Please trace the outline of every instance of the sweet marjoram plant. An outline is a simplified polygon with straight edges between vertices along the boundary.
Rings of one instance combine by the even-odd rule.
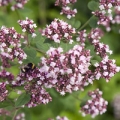
[[[14,27],[7,27],[7,25],[2,25],[0,29],[0,110],[1,120],[32,120],[32,118],[27,119],[25,110],[27,110],[44,104],[44,108],[48,104],[54,100],[54,95],[49,91],[53,90],[55,94],[59,93],[65,100],[65,96],[72,96],[78,99],[79,103],[85,103],[78,106],[80,111],[78,111],[81,116],[91,115],[91,117],[95,117],[100,114],[101,115],[107,111],[107,107],[108,103],[102,96],[103,92],[97,87],[93,90],[88,91],[88,97],[84,100],[79,95],[90,86],[97,83],[102,77],[106,82],[110,82],[110,79],[118,72],[120,72],[120,67],[116,66],[114,59],[110,59],[109,56],[114,53],[109,49],[109,45],[104,44],[101,40],[108,32],[113,31],[111,26],[120,25],[120,0],[91,0],[88,4],[88,8],[92,11],[91,18],[86,23],[86,21],[81,25],[80,21],[76,19],[76,14],[78,14],[77,9],[73,9],[74,4],[77,4],[77,0],[55,0],[55,6],[61,8],[60,14],[62,15],[61,19],[56,17],[52,21],[52,22],[42,28],[38,28],[35,22],[31,19],[26,16],[24,19],[18,19],[17,23],[18,23],[21,28],[21,33],[17,32]],[[0,0],[0,4],[1,10],[5,10],[5,8],[9,6],[9,11],[16,12],[20,16],[18,10],[23,9],[24,11],[24,6],[30,2],[27,0]],[[66,116],[62,116],[58,115],[55,119],[51,117],[46,120],[72,120],[72,118]],[[96,23],[96,27],[90,27],[89,29],[85,29],[89,22]],[[81,4],[85,1],[81,1]],[[120,33],[120,28],[118,32]],[[56,108],[60,105],[56,106]]]

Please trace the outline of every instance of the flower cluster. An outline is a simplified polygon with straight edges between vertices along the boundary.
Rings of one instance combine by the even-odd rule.
[[[11,3],[12,5],[11,9],[14,11],[16,9],[22,9],[24,6],[28,1],[29,0],[0,0],[0,6],[6,6]],[[12,2],[15,3],[13,6]]]
[[[18,20],[18,22],[21,27],[23,32],[27,32],[33,35],[31,36],[34,37],[36,36],[34,28],[36,28],[37,27],[33,20],[31,20],[26,17],[26,20]]]
[[[4,6],[8,5],[11,1],[12,0],[0,0],[0,6]]]
[[[42,62],[41,60],[42,65],[41,65],[42,67],[40,68],[41,76],[40,78],[44,81],[42,82],[46,82],[45,86],[49,88],[54,87],[55,87],[58,92],[63,95],[67,92],[71,93],[72,91],[83,90],[86,85],[88,84],[86,79],[84,79],[85,75],[87,76],[87,72],[89,71],[90,61],[91,55],[90,57],[90,52],[89,50],[85,50],[84,47],[77,45],[75,45],[73,49],[70,50],[64,54],[60,53],[63,52],[62,48],[49,48],[51,49],[47,51],[47,56],[48,54],[49,58],[42,58]]]
[[[0,108],[0,117],[2,115],[6,116],[10,116],[10,111],[7,110],[3,108]]]
[[[34,107],[40,104],[46,104],[52,100],[52,99],[48,93],[46,91],[42,85],[38,83],[39,79],[41,81],[39,69],[37,67],[33,70],[31,70],[27,72],[26,73],[22,72],[17,76],[16,81],[13,81],[12,83],[14,87],[16,86],[20,86],[24,85],[24,87],[25,91],[29,93],[31,95],[31,99],[30,100],[26,105],[27,106],[30,108],[30,107]]]
[[[3,81],[3,83],[0,82],[0,102],[4,101],[8,95],[8,90],[6,90],[6,85]]]
[[[81,108],[80,112],[82,112],[82,115],[85,116],[86,114],[90,114],[93,118],[94,117],[99,114],[102,114],[106,112],[106,107],[107,109],[106,105],[109,103],[103,99],[102,96],[102,91],[99,91],[99,89],[95,89],[97,90],[91,91],[87,94],[93,99],[87,101],[87,103]]]
[[[80,41],[81,45],[85,46],[85,43],[87,35],[86,30],[83,30],[78,32],[78,38],[77,36],[76,41]]]
[[[66,117],[63,117],[57,116],[56,119],[47,119],[50,120],[70,120]]]
[[[106,79],[106,82],[109,82],[110,78],[114,76],[116,73],[120,71],[120,67],[117,67],[115,64],[115,60],[111,60],[107,58],[109,57],[107,56],[104,58],[103,59],[99,64],[97,62],[95,65],[96,68],[94,73],[96,77],[96,79],[100,79],[100,77]]]
[[[75,34],[75,28],[72,28],[72,26],[65,22],[61,20],[57,19],[53,20],[55,21],[51,21],[53,22],[42,31],[42,35],[48,37],[46,38],[50,38],[50,39],[55,41],[53,42],[60,43],[61,39],[67,41],[71,44],[73,42],[72,37],[73,34]]]
[[[120,25],[120,1],[118,0],[118,6],[116,6],[114,11],[115,13],[113,14],[115,14],[112,21],[110,22],[113,24],[117,24],[118,27],[118,29]],[[120,29],[119,28],[118,30],[118,33],[120,33]]]
[[[113,6],[117,6],[118,4],[118,0],[99,0],[100,4],[99,8],[100,7],[102,9],[106,9],[106,10],[110,9],[111,4]]]
[[[32,83],[32,85],[28,84],[24,85],[26,86],[24,87],[27,92],[29,92],[30,95],[31,93],[31,97],[30,101],[25,105],[28,106],[30,109],[30,107],[34,107],[40,104],[46,104],[50,102],[51,100],[52,102],[52,99],[48,93],[47,91],[46,93],[46,91],[43,87],[36,84],[37,83]]]
[[[14,11],[16,9],[22,9],[24,6],[28,1],[29,0],[15,0],[16,3],[10,8]]]
[[[5,80],[2,82],[5,82],[7,84],[11,84],[11,83],[14,79],[14,75],[9,72],[8,72],[4,70],[0,71],[0,79]]]
[[[13,60],[17,58],[19,64],[22,64],[23,59],[26,59],[27,56],[21,48],[21,45],[20,40],[22,37],[21,35],[17,33],[13,27],[11,28],[7,28],[3,26],[2,26],[0,30],[0,57],[2,64],[3,67],[10,67],[10,65],[9,61],[15,61]]]
[[[112,102],[113,109],[114,111],[114,115],[117,120],[119,120],[120,118],[120,93],[116,94]]]
[[[107,53],[112,54],[112,52],[113,51],[109,50],[109,46],[105,44],[99,42],[101,41],[99,41],[103,35],[103,31],[102,33],[101,29],[97,28],[96,29],[92,29],[88,36],[89,40],[90,41],[93,46],[94,44],[94,46],[96,53],[97,54],[101,56],[102,59],[103,57],[107,56]]]
[[[77,10],[76,9],[72,10],[69,6],[69,4],[72,4],[78,1],[76,0],[56,0],[55,5],[56,6],[62,6],[62,9],[60,14],[64,14],[68,16],[67,17],[69,20],[71,17],[75,17],[75,15],[77,12]]]
[[[25,113],[19,113],[19,114],[15,116],[14,120],[25,120]]]
[[[33,107],[39,104],[45,104],[51,101],[52,100],[50,96],[43,87],[48,88],[54,87],[58,92],[63,95],[67,92],[71,93],[72,91],[83,90],[84,88],[84,86],[88,85],[87,80],[88,73],[90,64],[90,58],[91,58],[89,50],[84,50],[84,47],[77,45],[72,49],[67,52],[68,53],[63,54],[60,52],[63,52],[62,48],[49,48],[51,49],[47,51],[47,54],[48,58],[46,58],[42,57],[40,65],[40,68],[37,68],[37,67],[33,70],[26,72],[28,73],[23,73],[23,72],[18,75],[17,80],[12,82],[13,86],[19,86],[23,85],[25,86],[24,89],[31,94],[31,99],[29,103],[26,105],[29,107]]]
[[[0,116],[11,116],[12,111],[2,108],[0,110]],[[17,114],[14,118],[14,120],[25,120],[25,113],[21,113]]]
[[[103,35],[103,31],[102,33],[101,29],[95,28],[97,29],[92,29],[90,33],[88,34],[88,38],[92,45],[94,46],[96,53],[97,54],[102,58],[102,61],[99,63],[94,64],[95,68],[94,72],[93,73],[94,78],[97,79],[103,78],[106,79],[107,83],[108,82],[110,78],[114,76],[115,74],[116,73],[120,71],[120,67],[117,67],[115,64],[115,60],[110,60],[107,54],[107,53],[112,54],[112,51],[110,50],[108,45],[102,43],[101,44],[99,40],[100,40]]]
[[[92,12],[97,18],[98,16],[98,20],[99,19],[97,23],[98,25],[102,25],[105,26],[107,31],[110,31],[110,29],[111,31],[110,24],[113,19],[112,10],[113,6],[117,6],[118,5],[118,1],[116,0],[100,0],[99,3],[100,1],[99,8],[101,10],[98,10],[94,12]]]

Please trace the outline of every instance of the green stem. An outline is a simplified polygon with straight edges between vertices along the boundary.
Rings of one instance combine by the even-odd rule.
[[[4,114],[3,119],[4,120],[6,120],[6,116]]]
[[[18,10],[15,10],[16,13],[18,17],[18,19],[21,19],[20,14],[19,16]]]
[[[16,108],[15,112],[13,116],[12,120],[15,120],[16,115],[19,109]]]
[[[38,10],[39,14],[38,12],[39,18],[41,25],[45,25],[46,23],[46,12],[47,14],[46,7],[46,2],[43,0],[42,1],[38,0],[39,7]]]
[[[87,22],[79,28],[78,29],[78,30],[82,30],[87,24],[88,26],[89,21],[90,23],[91,18],[95,17],[94,16],[93,14],[93,16],[89,18]]]
[[[28,32],[26,36],[27,44],[29,47],[30,45],[30,43],[28,39]]]

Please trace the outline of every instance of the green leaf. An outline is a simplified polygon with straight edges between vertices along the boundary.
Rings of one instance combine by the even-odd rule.
[[[76,45],[76,42],[74,42],[71,44],[65,43],[61,41],[60,43],[60,47],[62,47],[64,51],[65,52],[66,52],[73,48],[74,45]]]
[[[94,65],[96,63],[98,63],[98,61],[96,60],[91,60],[91,64]]]
[[[88,4],[88,8],[93,11],[97,10],[99,7],[99,3],[94,1],[90,1]]]
[[[97,25],[98,18],[97,17],[93,17],[91,18],[89,23],[90,27],[95,28],[99,25]]]
[[[23,49],[24,51],[27,55],[27,56],[34,57],[32,58],[36,57],[37,52],[36,51],[34,48],[30,47],[26,47]]]
[[[75,22],[75,18],[70,18],[72,19],[68,19],[67,22],[69,24],[73,26],[74,26]]]
[[[74,25],[74,26],[76,29],[80,27],[81,23],[80,21],[76,21]]]
[[[0,102],[0,108],[2,108],[6,107],[11,106],[11,103],[7,101],[3,101],[5,102]]]
[[[60,43],[55,43],[54,41],[47,38],[46,38],[44,42],[44,44],[48,44],[49,47],[53,46],[54,47],[58,47],[58,44]]]
[[[39,63],[40,61],[40,57],[34,57],[36,58],[28,57],[30,63],[31,62],[35,64]]]
[[[38,64],[40,61],[40,57],[35,57],[35,58],[28,56],[27,59],[26,58],[23,62],[24,64],[31,63]]]
[[[30,96],[31,95],[24,93],[20,95],[15,103],[15,106],[18,107],[24,105],[30,101]]]
[[[12,91],[10,92],[8,97],[12,99],[14,99],[18,97],[19,95],[14,91]]]
[[[34,42],[38,42],[39,41],[43,43],[46,38],[45,37],[41,35],[41,33],[37,31],[37,32],[34,33],[37,35],[34,39]]]
[[[71,26],[75,28],[79,28],[81,24],[82,23],[74,18],[73,18],[69,20],[67,20],[67,23],[71,25]]]
[[[36,46],[41,52],[46,53],[46,51],[50,48],[50,44],[46,43],[36,42]]]

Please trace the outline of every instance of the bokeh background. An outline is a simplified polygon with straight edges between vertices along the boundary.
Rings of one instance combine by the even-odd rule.
[[[92,90],[96,88],[99,88],[102,92],[103,90],[103,98],[108,101],[108,105],[107,112],[94,118],[96,120],[104,120],[102,119],[111,120],[119,120],[120,118],[120,73],[118,73],[110,80],[109,84],[103,79],[94,82],[94,84],[87,87],[86,88],[84,92],[79,91],[71,94],[66,94],[65,96],[61,96],[53,89],[49,90],[50,94],[53,98],[52,102],[51,102],[46,105],[40,105],[34,108],[25,108],[20,110],[26,113],[26,120],[46,120],[49,118],[54,118],[58,115],[62,116],[66,116],[71,120],[92,120],[91,116],[87,115],[86,117],[82,117],[81,113],[79,113],[80,108],[81,104],[83,104],[86,99],[86,95],[88,90]],[[43,28],[47,25],[45,24],[50,24],[53,19],[56,18],[65,19],[65,17],[60,15],[60,12],[61,8],[59,7],[55,7],[54,4],[55,0],[28,0],[30,1],[26,4],[24,9],[15,11],[11,11],[10,6],[10,5],[6,7],[0,7],[0,27],[2,26],[13,27],[20,33],[21,33],[21,29],[17,22],[20,19],[24,19],[27,17],[34,20],[34,21],[37,25],[38,28]],[[105,33],[105,36],[101,39],[101,43],[102,42],[109,45],[111,50],[113,50],[113,55],[111,55],[111,59],[115,59],[118,66],[120,66],[120,35],[118,32],[118,27],[120,30],[120,26],[112,26],[112,31],[108,32],[107,33],[103,27],[103,29]],[[91,12],[92,11],[88,9],[88,2],[91,0],[78,0],[78,1],[74,6],[74,8],[77,8],[78,12],[75,19],[79,20],[81,23],[81,25],[85,24],[88,19],[92,16]],[[88,30],[88,32],[91,28],[91,25],[93,28],[95,23],[91,23],[94,25],[89,24],[84,28]],[[79,100],[78,98],[82,99],[83,101]]]

